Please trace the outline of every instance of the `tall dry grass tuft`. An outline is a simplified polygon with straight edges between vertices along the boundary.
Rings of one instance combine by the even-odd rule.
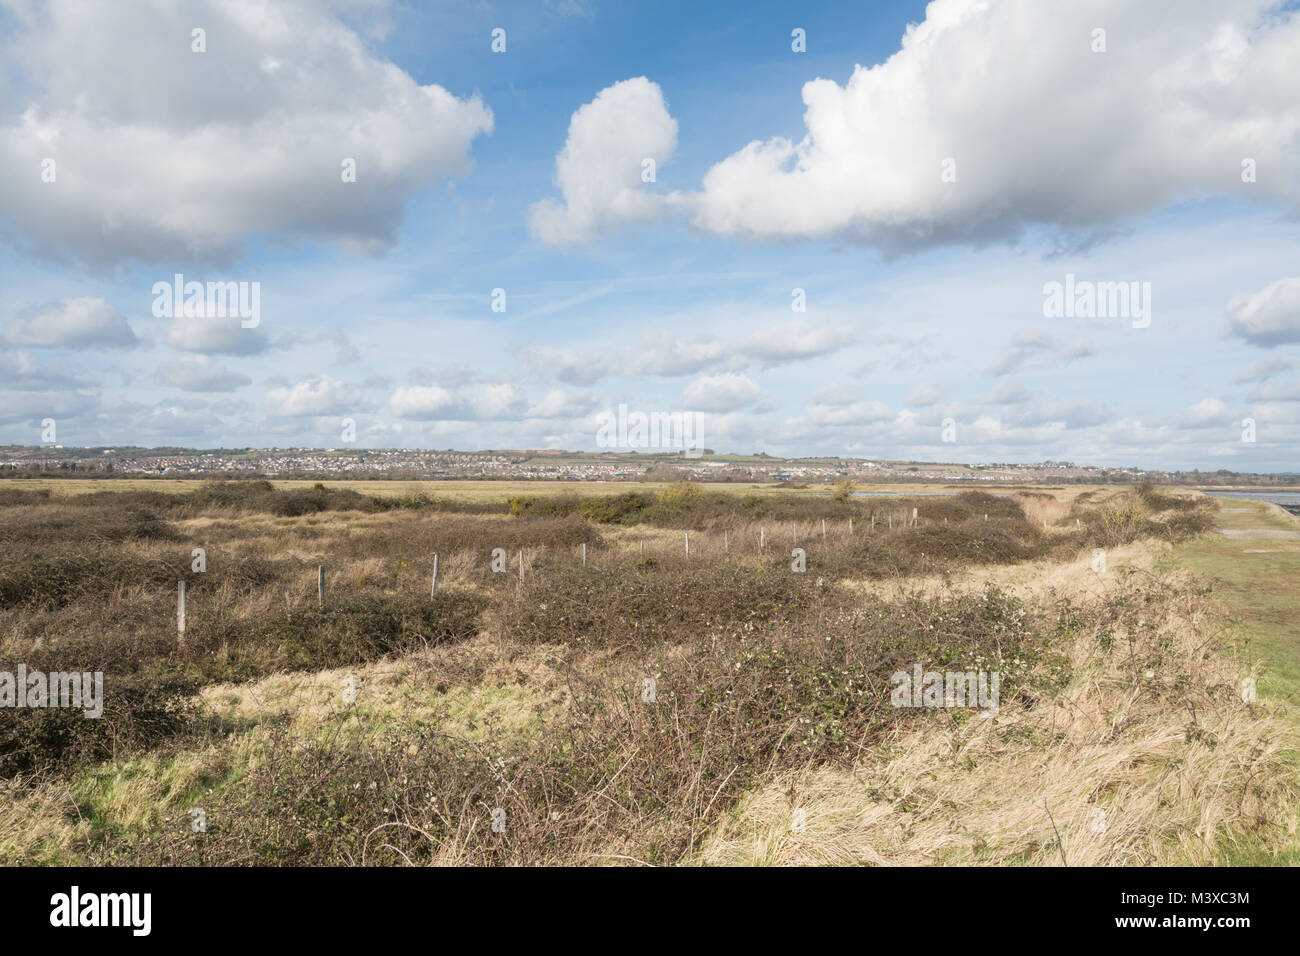
[[[1050,527],[1058,525],[1070,515],[1071,510],[1070,505],[1048,494],[1027,492],[1022,492],[1015,495],[1015,499],[1020,505],[1027,521],[1034,527]]]
[[[1243,703],[1239,690],[1244,665],[1220,652],[1223,641],[1204,593],[1186,580],[1124,581],[1107,595],[1090,625],[1075,629],[1067,644],[1072,678],[1062,694],[1031,709],[1005,708],[996,720],[955,721],[939,712],[926,728],[911,728],[847,771],[824,767],[781,776],[745,799],[716,831],[693,861],[701,864],[1050,865],[1223,865],[1242,852],[1279,851],[1295,840],[1297,790],[1283,766],[1297,742],[1276,715],[1276,705]],[[1073,627],[1079,608],[1063,599],[1058,612]],[[803,832],[792,832],[791,818],[797,807],[807,821]]]

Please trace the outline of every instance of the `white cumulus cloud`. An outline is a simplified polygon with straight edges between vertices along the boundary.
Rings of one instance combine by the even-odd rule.
[[[1257,292],[1235,296],[1229,301],[1227,309],[1232,334],[1251,344],[1264,347],[1300,342],[1300,277],[1279,279]]]
[[[355,408],[359,398],[358,390],[341,381],[324,375],[311,379],[299,382],[290,387],[281,387],[270,390],[266,395],[265,404],[268,413],[275,416],[292,417],[317,416],[343,413]]]
[[[326,4],[248,0],[196,0],[182,4],[151,0],[114,5],[53,0],[44,4],[17,4],[9,20],[18,27],[0,42],[0,53],[15,82],[0,91],[0,181],[25,186],[0,191],[0,212],[35,250],[104,266],[125,261],[230,260],[251,234],[332,240],[366,250],[392,244],[406,196],[445,177],[466,173],[471,140],[492,129],[492,112],[476,97],[462,100],[437,84],[424,85],[374,53]],[[191,30],[206,29],[206,52],[192,52]],[[343,182],[343,160],[356,160],[356,182]],[[46,159],[53,160],[54,182],[41,181]]]
[[[30,310],[9,323],[5,331],[5,338],[10,344],[35,347],[101,348],[135,346],[138,341],[127,320],[103,299],[87,297],[58,300]]]
[[[664,198],[642,179],[646,160],[653,160],[656,169],[671,157],[677,146],[677,123],[668,112],[660,87],[642,76],[612,84],[571,116],[567,141],[556,159],[556,182],[563,200],[545,199],[529,207],[529,220],[534,235],[551,245],[574,245],[584,243],[621,224],[650,221],[664,214]]]
[[[741,342],[739,348],[739,353],[770,364],[820,357],[834,352],[854,341],[856,337],[852,330],[845,327],[817,325],[806,322],[795,322],[787,325],[771,327],[750,335]]]
[[[167,344],[173,348],[185,351],[209,354],[242,355],[253,355],[266,350],[270,343],[266,336],[257,328],[244,328],[240,317],[188,317],[179,315],[172,319],[166,337]]]
[[[727,372],[698,378],[687,385],[683,393],[683,403],[687,409],[709,412],[731,412],[752,403],[760,394],[759,386],[747,376],[740,373]]]
[[[897,52],[877,66],[857,66],[843,84],[827,78],[810,79],[803,87],[805,135],[756,139],[708,169],[697,192],[672,192],[662,204],[637,186],[633,161],[675,141],[675,127],[654,84],[639,79],[636,91],[610,87],[577,114],[558,167],[566,203],[534,207],[534,232],[549,243],[587,239],[603,225],[651,217],[665,207],[682,213],[700,230],[754,240],[850,239],[894,253],[939,244],[1012,240],[1029,227],[1044,226],[1071,244],[1169,204],[1213,196],[1273,200],[1300,211],[1300,97],[1300,14],[1272,0],[1181,0],[1175,17],[1157,5],[1099,0],[933,0],[922,23],[909,25]],[[1104,29],[1104,52],[1097,49],[1096,29]]]
[[[858,66],[845,84],[818,78],[803,85],[806,134],[798,143],[781,137],[753,142],[710,169],[695,200],[694,224],[709,231],[765,239],[850,236],[892,248],[1015,236],[1029,224],[1088,231],[1179,200],[1210,195],[1281,198],[1293,208],[1300,206],[1300,182],[1293,173],[1300,151],[1300,101],[1292,94],[1300,81],[1300,18],[1268,0],[1247,0],[1229,5],[1213,0],[1183,0],[1175,18],[1149,4],[1083,0],[1061,5],[1030,0],[934,0],[923,23],[909,26],[898,52],[877,67]],[[1257,183],[1242,183],[1242,158],[1256,160]],[[1094,52],[1094,28],[1105,29],[1105,52]]]
[[[389,409],[397,417],[416,420],[454,421],[513,421],[523,418],[529,407],[522,389],[512,383],[473,383],[452,389],[437,384],[402,386],[395,389],[389,400]]]

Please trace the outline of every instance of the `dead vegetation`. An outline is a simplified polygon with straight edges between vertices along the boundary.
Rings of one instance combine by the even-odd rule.
[[[1290,826],[1274,721],[1234,691],[1242,665],[1225,654],[1204,598],[1190,584],[1112,570],[1104,581],[1086,564],[1092,548],[1118,548],[1117,562],[1152,540],[1177,540],[1207,527],[1209,506],[1139,490],[1066,505],[968,492],[950,499],[735,498],[672,484],[656,496],[535,499],[459,511],[419,496],[382,507],[357,494],[219,485],[187,495],[97,494],[56,502],[37,494],[0,498],[0,668],[103,670],[111,708],[98,722],[55,710],[6,713],[0,755],[7,793],[0,811],[0,859],[10,862],[261,864],[863,862],[1058,862],[1217,862],[1234,839],[1275,846]],[[891,675],[917,666],[1001,673],[1000,713],[891,706]],[[183,643],[175,628],[175,581],[186,580],[188,621]],[[1039,805],[1045,796],[1064,837],[1054,846]],[[1094,808],[1107,810],[1110,830],[1081,833]],[[187,810],[204,808],[207,832],[193,832]],[[439,554],[438,597],[429,597],[432,554]],[[326,567],[326,601],[316,598],[316,566]],[[791,571],[793,548],[806,550],[807,572]],[[206,549],[207,571],[191,570],[192,549]],[[792,810],[805,810],[808,828],[790,831]],[[505,574],[490,568],[498,547],[509,563]]]

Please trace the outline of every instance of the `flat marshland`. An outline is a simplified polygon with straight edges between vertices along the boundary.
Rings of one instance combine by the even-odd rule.
[[[1044,489],[887,498],[726,486],[475,486],[437,497],[438,484],[374,490],[369,482],[282,485],[247,480],[163,487],[97,482],[77,489],[15,481],[0,488],[0,670],[104,672],[103,717],[65,708],[0,711],[0,862],[15,863],[168,864],[842,864],[1133,865],[1280,861],[1296,851],[1295,750],[1288,692],[1243,695],[1243,679],[1270,688],[1272,659],[1246,636],[1205,575],[1193,575],[1177,557],[1210,541],[1219,513],[1211,500],[1147,488]],[[894,706],[892,675],[920,670],[999,675],[999,709]],[[186,630],[177,635],[177,586],[186,583]]]

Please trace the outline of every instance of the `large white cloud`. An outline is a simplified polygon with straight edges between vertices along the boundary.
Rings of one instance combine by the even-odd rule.
[[[256,354],[266,350],[271,343],[258,328],[245,328],[240,317],[220,317],[214,316],[190,317],[178,315],[172,319],[167,331],[166,340],[168,345],[179,350],[209,354],[242,355]]]
[[[597,403],[595,396],[590,393],[558,389],[553,389],[527,411],[527,417],[535,419],[549,419],[578,418],[589,412]]]
[[[274,416],[295,417],[341,414],[356,410],[360,397],[358,390],[339,380],[326,376],[318,376],[287,387],[274,388],[266,394],[265,406],[268,413]]]
[[[807,134],[798,144],[780,137],[750,144],[710,169],[695,203],[693,222],[710,231],[769,239],[849,235],[896,248],[939,241],[1011,237],[1031,223],[1085,231],[1186,198],[1218,195],[1279,197],[1295,207],[1300,196],[1296,167],[1300,110],[1300,20],[1293,14],[1266,14],[1279,4],[1263,0],[1224,4],[1218,0],[1182,0],[1175,15],[1155,4],[1086,0],[1062,4],[1027,0],[934,0],[923,23],[909,27],[899,52],[875,68],[857,67],[845,86],[823,78],[803,86]],[[1243,184],[1241,163],[1247,157],[1257,163],[1257,183]],[[1105,52],[1093,52],[1094,29],[1105,29]],[[955,182],[943,181],[944,160],[954,159]]]
[[[135,346],[138,341],[127,320],[102,298],[79,297],[59,300],[29,310],[9,323],[5,330],[5,338],[10,344],[39,347],[99,348]]]
[[[688,374],[702,370],[725,359],[731,351],[726,343],[712,337],[700,337],[690,340],[684,339],[666,331],[656,331],[642,336],[628,366],[636,373],[666,376],[674,376]]]
[[[798,141],[779,136],[754,141],[709,169],[698,192],[672,194],[668,201],[701,230],[759,240],[853,239],[893,252],[940,243],[1011,239],[1034,224],[1085,236],[1173,202],[1215,196],[1278,200],[1300,210],[1300,16],[1280,9],[1279,0],[1180,0],[1175,16],[1159,4],[1105,0],[934,0],[923,23],[908,26],[899,51],[878,66],[856,67],[846,83],[814,78],[803,86],[805,135]],[[574,193],[568,234],[559,225],[534,231],[549,242],[587,238],[597,222],[629,219],[626,193],[604,188]],[[609,176],[611,163],[624,170],[633,153],[614,147],[616,124],[606,118],[600,149],[562,154],[577,172]],[[652,115],[657,129],[669,121],[648,103],[629,102],[622,123],[637,123]],[[1242,163],[1253,159],[1255,182],[1244,182]],[[1096,29],[1105,30],[1105,52],[1094,52]]]
[[[754,333],[740,342],[739,353],[772,364],[820,357],[833,353],[856,339],[855,333],[847,327],[819,325],[803,322],[794,322],[787,325],[771,327]]]
[[[619,224],[652,220],[664,214],[664,199],[642,180],[645,160],[653,160],[656,169],[671,157],[677,146],[677,122],[669,115],[660,87],[642,76],[619,82],[601,91],[592,101],[573,113],[565,146],[556,159],[556,181],[564,200],[546,199],[529,207],[529,221],[535,236],[552,245],[580,244]]]
[[[855,390],[839,385],[829,385],[818,390],[806,404],[805,424],[815,426],[829,426],[833,427],[856,426],[889,422],[895,420],[895,414],[884,402],[862,398]]]
[[[1254,293],[1239,295],[1230,300],[1227,308],[1232,334],[1254,345],[1265,347],[1300,342],[1300,277],[1281,279]]]
[[[393,414],[400,417],[418,419],[455,418],[454,411],[460,406],[455,392],[451,389],[436,385],[399,386],[390,398],[389,407]]]
[[[760,396],[760,388],[752,379],[741,373],[725,372],[720,374],[700,377],[688,384],[683,393],[682,401],[687,409],[709,412],[731,412],[750,404]]]
[[[516,420],[524,417],[529,405],[522,389],[512,383],[504,382],[490,383],[484,382],[470,384],[455,388],[448,388],[437,384],[402,386],[395,389],[389,400],[389,410],[397,417],[418,420],[452,421],[499,420]]]
[[[401,69],[379,58],[324,5],[299,2],[269,4],[252,0],[197,0],[184,4],[153,0],[111,5],[58,0],[40,5],[3,0],[18,27],[0,48],[14,81],[0,92],[0,180],[11,185],[0,193],[0,218],[30,247],[100,265],[122,261],[229,260],[251,233],[329,239],[369,249],[393,242],[405,196],[440,179],[466,173],[470,141],[492,128],[492,112],[476,98],[459,99],[439,85],[421,85]],[[206,29],[206,53],[191,52],[191,30]],[[341,163],[356,160],[356,183],[343,183]],[[55,161],[55,182],[41,182],[42,164],[46,157]]]
[[[1234,416],[1222,400],[1211,397],[1207,397],[1183,409],[1179,414],[1177,420],[1179,424],[1186,428],[1194,428],[1216,426],[1232,421]]]

